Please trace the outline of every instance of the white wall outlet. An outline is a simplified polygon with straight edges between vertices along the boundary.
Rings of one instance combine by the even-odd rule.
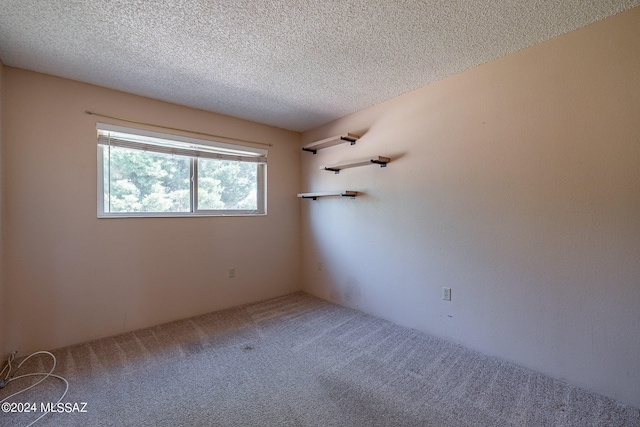
[[[451,288],[445,287],[443,287],[442,290],[442,299],[447,301],[451,301]]]
[[[231,278],[235,278],[236,274],[236,269],[234,268],[230,268],[228,271],[228,277]]]

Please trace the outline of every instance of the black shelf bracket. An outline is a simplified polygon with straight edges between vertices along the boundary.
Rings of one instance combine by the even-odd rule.
[[[342,140],[347,141],[351,144],[349,145],[355,145],[357,140],[358,139],[354,138],[342,136],[342,137],[339,138]]]

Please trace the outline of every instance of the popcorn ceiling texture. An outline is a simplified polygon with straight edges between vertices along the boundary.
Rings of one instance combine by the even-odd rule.
[[[119,0],[74,1],[70,0],[0,0],[0,59],[5,65],[27,69],[298,131],[304,131],[455,74],[565,33],[639,5],[640,0],[430,0],[420,1],[356,0],[334,1],[300,0]]]

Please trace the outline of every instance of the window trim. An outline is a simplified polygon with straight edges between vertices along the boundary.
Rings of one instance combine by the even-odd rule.
[[[157,217],[228,217],[267,216],[267,210],[267,160],[268,150],[264,149],[216,141],[198,139],[184,136],[137,129],[102,123],[96,123],[97,137],[97,218]],[[180,144],[188,144],[206,147],[206,153],[201,156],[196,155],[176,154],[190,159],[190,184],[191,212],[105,212],[104,207],[105,192],[104,187],[104,153],[106,145],[100,141],[100,132],[111,132],[147,138],[152,138],[166,140]],[[199,158],[208,159],[217,159],[235,161],[246,161],[257,164],[257,201],[257,210],[230,210],[226,209],[214,210],[197,209],[197,171]],[[147,151],[168,154],[166,150],[159,150],[149,149],[139,151]],[[211,153],[219,149],[220,155]]]

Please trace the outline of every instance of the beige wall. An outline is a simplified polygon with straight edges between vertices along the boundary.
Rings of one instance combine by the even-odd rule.
[[[356,190],[366,193],[356,199],[322,199],[304,202],[302,209],[304,289],[312,293],[448,339],[638,406],[640,401],[640,7],[617,16],[445,80],[303,134],[304,143],[344,132],[367,132],[355,146],[343,145],[312,154],[303,152],[303,191]],[[371,166],[346,170],[337,175],[319,169],[320,165],[373,155],[391,156],[393,160],[386,169]],[[441,288],[452,287],[452,302],[441,300]]]
[[[3,176],[4,172],[3,165],[3,120],[3,95],[4,67],[1,61],[0,63],[0,360],[4,361],[5,353],[5,333],[6,319],[5,321],[6,309],[4,303],[4,270],[3,266],[4,226],[3,228],[4,220],[3,201],[4,197],[3,184]]]
[[[300,255],[299,201],[295,197],[300,181],[299,149],[300,134],[32,72],[5,67],[4,130],[6,231],[5,236],[5,297],[7,302],[7,350],[19,350],[22,354],[41,349],[49,349],[296,291],[300,286]],[[270,143],[268,171],[268,215],[264,217],[229,217],[96,219],[96,121],[119,124],[113,120],[96,118],[83,113],[86,109],[141,121]],[[236,278],[228,279],[227,272],[230,267],[236,268]]]

